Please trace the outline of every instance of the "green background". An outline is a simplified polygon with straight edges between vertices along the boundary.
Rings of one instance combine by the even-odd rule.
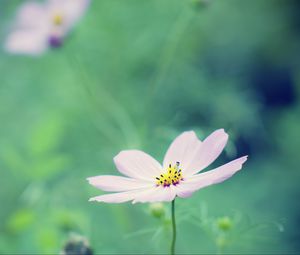
[[[171,235],[169,204],[165,204],[165,217],[157,218],[152,215],[148,204],[124,204],[116,205],[88,202],[89,198],[103,193],[87,184],[86,177],[104,174],[118,174],[112,160],[119,151],[132,148],[144,150],[161,161],[168,146],[177,135],[186,130],[194,130],[202,140],[217,128],[223,128],[230,134],[230,140],[223,154],[212,167],[222,164],[239,156],[248,154],[249,158],[242,171],[224,183],[201,190],[188,199],[177,199],[178,240],[177,253],[254,253],[283,254],[300,252],[299,161],[300,131],[300,110],[298,97],[300,92],[299,51],[299,1],[268,0],[220,0],[199,2],[190,0],[94,0],[86,14],[66,39],[63,47],[49,51],[41,57],[17,56],[1,51],[0,60],[0,253],[58,253],[73,232],[88,239],[95,253],[166,253],[169,249]],[[18,6],[22,1],[0,0],[0,37],[2,46]]]

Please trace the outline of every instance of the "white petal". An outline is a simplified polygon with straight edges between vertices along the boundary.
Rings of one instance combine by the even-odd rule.
[[[192,131],[188,131],[183,133],[176,138],[172,143],[168,149],[163,162],[164,169],[167,169],[168,165],[171,164],[173,165],[177,163],[175,162],[180,162],[180,168],[185,169],[188,167],[191,161],[195,155],[195,153],[201,146],[202,142],[197,138],[196,134]]]
[[[45,35],[45,34],[40,31],[32,30],[19,30],[21,31],[16,31],[11,33],[8,37],[5,44],[5,48],[8,52],[20,54],[37,55],[41,54],[46,50],[48,46],[47,39]]]
[[[179,185],[182,185],[182,189],[183,189],[187,192],[193,192],[199,189],[215,184],[222,182],[229,178],[234,174],[241,169],[243,164],[247,159],[248,155],[243,157],[239,158],[219,167],[213,170],[207,171],[207,172],[192,176],[192,177],[188,178],[180,183]]]
[[[53,15],[57,14],[57,13],[62,15],[63,19],[63,24],[65,32],[66,31],[73,27],[74,25],[86,11],[88,6],[90,2],[89,0],[63,0],[65,1],[59,0],[50,0],[49,3],[48,7],[51,14]]]
[[[100,176],[91,177],[87,178],[90,184],[104,191],[111,191],[115,192],[126,191],[135,189],[139,189],[154,186],[154,182],[148,182],[140,180],[118,176],[104,175]]]
[[[183,173],[185,177],[190,176],[202,170],[208,166],[220,155],[224,148],[226,144],[228,139],[228,134],[222,129],[220,129],[215,131],[210,135],[203,141],[202,145],[195,149],[192,160],[191,160],[189,165],[185,168],[183,168]]]
[[[184,183],[183,181],[182,183],[179,183],[181,184],[175,186],[176,194],[178,197],[185,198],[189,197],[193,194],[195,190],[191,189],[191,185],[190,187],[189,185]]]
[[[94,197],[90,198],[89,201],[95,201],[109,203],[120,203],[127,202],[134,199],[136,195],[140,193],[140,192],[144,192],[146,190],[132,190],[134,191],[129,191],[117,193],[107,194]]]
[[[43,4],[36,2],[27,2],[21,6],[17,14],[16,25],[18,29],[29,29],[38,28],[45,25],[45,22],[47,18],[47,10]]]
[[[145,191],[136,196],[133,202],[133,203],[142,202],[140,203],[151,202],[164,202],[171,201],[175,198],[176,194],[176,193],[173,186],[172,185],[169,187],[165,187],[159,186]]]
[[[114,157],[114,161],[117,168],[121,173],[127,176],[137,179],[142,180],[146,180],[155,182],[155,177],[160,175],[162,171],[161,165],[153,158],[149,155],[141,151],[137,150],[129,150],[125,151],[121,151],[118,155]]]

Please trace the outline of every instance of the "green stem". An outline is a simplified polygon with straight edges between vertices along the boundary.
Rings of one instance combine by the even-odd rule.
[[[171,255],[174,255],[175,254],[175,250],[176,236],[176,230],[175,213],[175,199],[174,199],[171,204],[172,220],[172,229],[173,233],[172,237],[171,250]]]

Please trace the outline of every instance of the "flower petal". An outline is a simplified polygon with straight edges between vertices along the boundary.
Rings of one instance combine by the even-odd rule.
[[[188,131],[184,132],[175,139],[170,146],[167,151],[163,162],[164,169],[167,169],[168,165],[171,164],[173,165],[177,163],[175,162],[180,162],[180,166],[183,170],[184,169],[190,164],[190,162],[193,158],[196,151],[200,148],[202,143],[197,137],[194,131]]]
[[[118,155],[114,157],[114,161],[116,166],[121,173],[130,177],[141,180],[148,180],[154,181],[156,176],[160,175],[162,171],[161,165],[153,158],[147,154],[142,151],[136,150],[128,150],[126,151],[121,151]]]
[[[36,30],[17,30],[19,31],[12,32],[8,37],[5,44],[5,48],[8,52],[34,55],[38,55],[44,52],[47,48],[47,40],[45,35],[43,32]]]
[[[195,151],[189,165],[188,164],[186,168],[183,168],[183,172],[184,176],[190,176],[202,170],[212,163],[221,153],[223,150],[226,144],[228,139],[228,134],[223,130],[225,129],[220,129],[215,131],[204,140],[201,146],[198,146],[198,148],[195,148]]]
[[[244,156],[244,157],[239,158],[232,161],[213,170],[207,171],[207,172],[196,175],[193,176],[181,182],[179,185],[182,185],[181,189],[186,192],[193,192],[199,189],[215,184],[222,182],[230,177],[242,168],[243,163],[246,161],[248,156]]]
[[[22,5],[18,11],[17,15],[16,24],[15,24],[18,28],[27,29],[39,28],[42,26],[44,26],[47,18],[47,10],[43,4],[36,2],[27,2]]]
[[[63,24],[65,32],[69,30],[80,18],[85,12],[90,2],[90,0],[63,0],[65,1],[59,0],[50,0],[48,3],[48,7],[50,14],[61,13],[63,17]]]
[[[135,189],[139,189],[153,186],[156,185],[152,182],[148,182],[119,176],[105,175],[101,175],[103,176],[99,176],[91,177],[87,178],[90,184],[104,191],[111,191],[115,192],[126,191]]]
[[[173,186],[172,185],[169,187],[165,187],[159,186],[145,191],[136,196],[134,200],[133,199],[133,203],[142,202],[140,203],[151,202],[164,202],[171,201],[175,198],[176,194],[176,193]]]
[[[138,191],[127,191],[125,192],[121,192],[117,193],[109,194],[102,195],[90,198],[89,201],[95,201],[109,203],[121,203],[133,200],[136,195]]]
[[[180,184],[175,186],[176,194],[178,197],[185,198],[189,197],[194,193],[194,189],[193,191],[190,186],[183,182],[184,183],[180,183]]]

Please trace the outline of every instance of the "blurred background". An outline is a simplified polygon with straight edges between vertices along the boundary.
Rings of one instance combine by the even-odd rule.
[[[104,174],[118,174],[112,159],[121,149],[142,149],[161,161],[170,142],[183,131],[194,130],[202,140],[217,128],[224,128],[231,137],[225,151],[215,165],[220,165],[236,157],[248,154],[249,158],[242,171],[226,182],[201,190],[188,199],[177,199],[178,238],[177,253],[210,253],[283,254],[300,252],[300,231],[299,181],[300,111],[299,103],[300,83],[300,29],[300,2],[296,0],[254,0],[250,1],[232,0],[98,0],[92,2],[85,15],[70,34],[61,48],[53,49],[38,57],[10,54],[1,49],[0,56],[0,205],[0,253],[58,253],[72,235],[81,235],[87,239],[95,253],[168,253],[171,235],[169,204],[154,207],[147,204],[124,204],[116,205],[88,202],[89,198],[103,193],[87,184],[86,177]],[[0,0],[0,37],[2,46],[19,5],[26,1],[14,0]]]

